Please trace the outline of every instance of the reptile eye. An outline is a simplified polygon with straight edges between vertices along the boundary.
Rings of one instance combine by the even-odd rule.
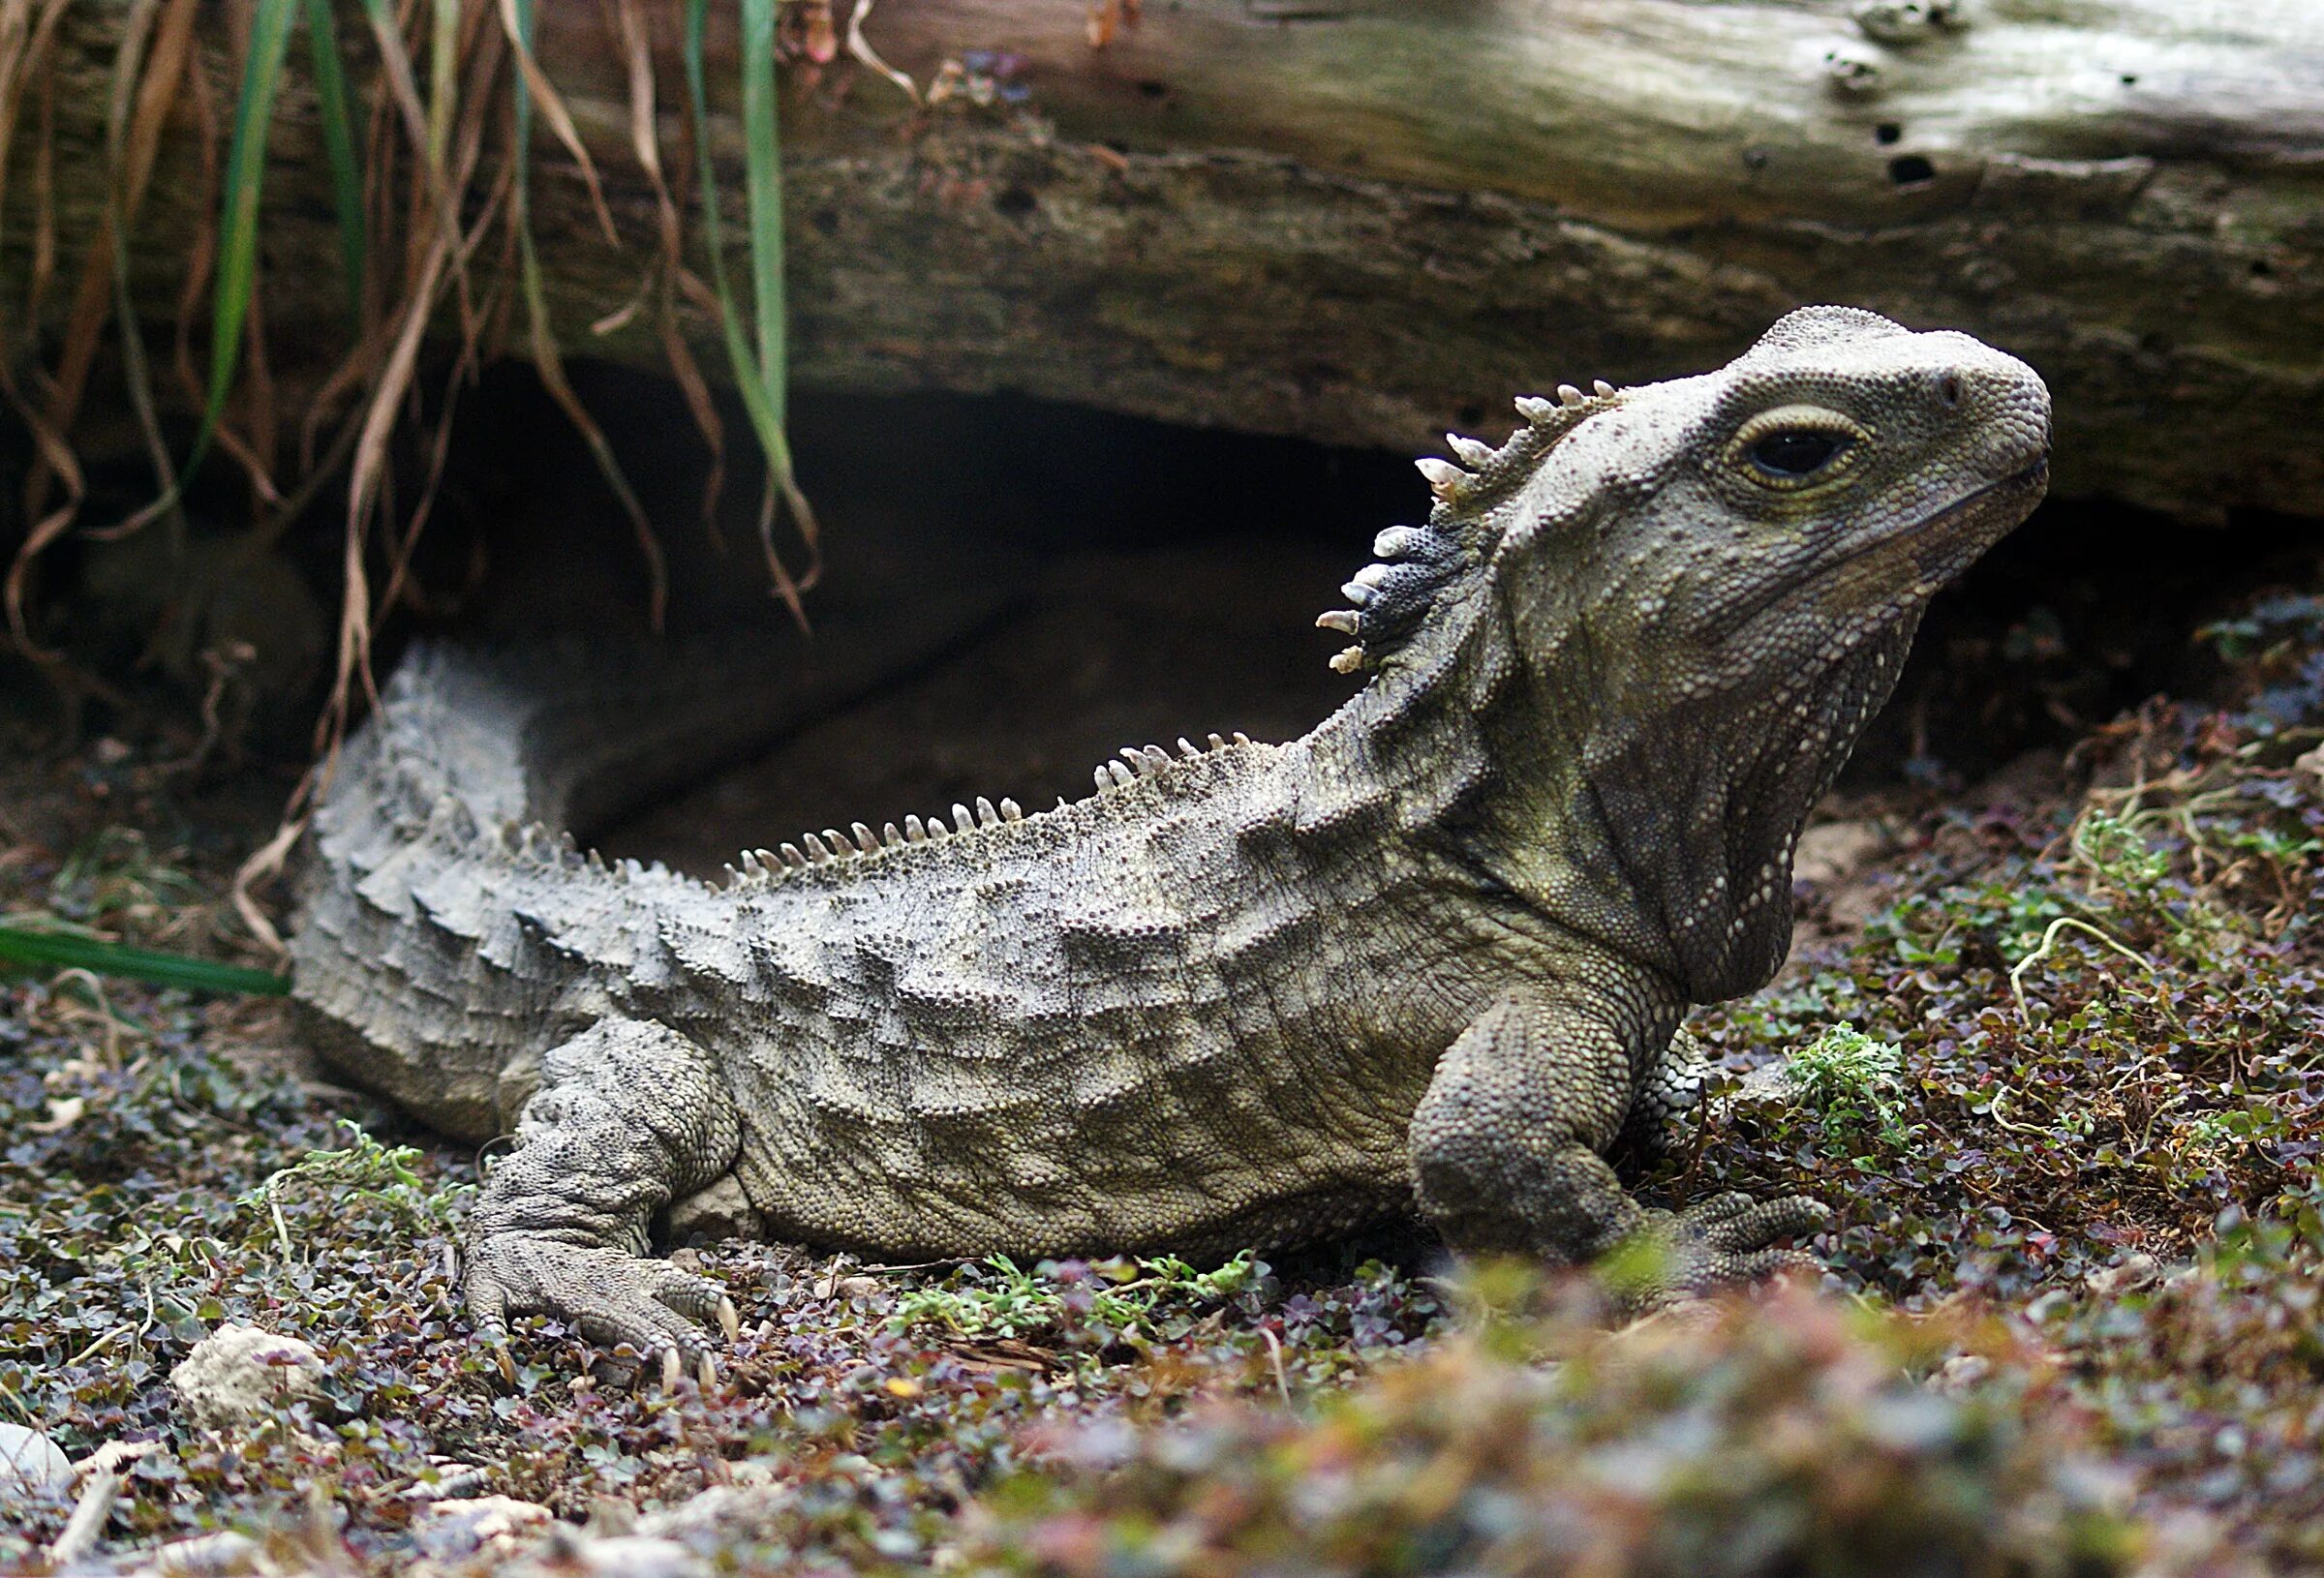
[[[1846,440],[1837,435],[1814,431],[1790,430],[1774,433],[1754,442],[1746,452],[1753,467],[1774,477],[1789,479],[1809,475],[1828,464],[1845,446]]]

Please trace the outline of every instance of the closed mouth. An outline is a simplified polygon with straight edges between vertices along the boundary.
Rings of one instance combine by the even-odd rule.
[[[1909,527],[1852,546],[1839,556],[1815,567],[1804,579],[1789,586],[1772,589],[1733,613],[1738,622],[1750,620],[1769,606],[1835,575],[1867,557],[1934,535],[1942,535],[1950,525],[1981,512],[1979,507],[1998,495],[2016,495],[2039,486],[2046,480],[2049,457],[2045,454],[2022,470],[1986,484]]]

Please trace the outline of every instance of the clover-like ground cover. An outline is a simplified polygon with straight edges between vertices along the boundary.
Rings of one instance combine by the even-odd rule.
[[[527,1323],[505,1354],[474,1343],[456,1302],[454,1239],[480,1163],[306,1077],[278,1004],[218,1002],[66,972],[0,982],[0,1419],[43,1430],[75,1456],[136,1441],[97,1559],[134,1566],[157,1544],[229,1528],[254,1539],[211,1556],[289,1569],[911,1570],[1060,1572],[2053,1573],[2294,1570],[2324,1564],[2324,948],[2315,922],[2324,807],[2324,604],[2281,597],[2220,631],[2230,689],[2204,703],[2156,703],[1967,797],[1891,791],[1878,805],[1891,853],[1803,891],[1803,943],[1776,986],[1696,1021],[1727,1075],[1683,1145],[1641,1182],[1651,1196],[1802,1189],[1837,1207],[1821,1290],[1792,1289],[1612,1331],[1589,1288],[1490,1268],[1454,1286],[1395,1241],[1231,1262],[876,1267],[770,1245],[686,1249],[732,1288],[746,1329],[716,1385],[640,1386],[553,1322]],[[102,743],[59,766],[0,768],[0,914],[37,913],[151,945],[230,954],[223,874],[254,827],[211,804],[190,814],[143,747]],[[321,1395],[224,1433],[192,1428],[166,1381],[195,1342],[229,1320],[304,1338],[322,1355]],[[9,1497],[0,1565],[38,1568],[75,1505],[72,1487]]]

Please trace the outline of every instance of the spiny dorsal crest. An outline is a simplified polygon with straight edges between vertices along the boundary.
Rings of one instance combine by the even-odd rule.
[[[1093,773],[1094,787],[1100,795],[1111,788],[1124,787],[1142,777],[1153,775],[1172,766],[1175,760],[1167,750],[1156,744],[1143,746],[1124,746],[1119,753],[1120,760],[1109,760],[1099,763]],[[1183,737],[1178,738],[1179,760],[1197,761],[1213,752],[1250,743],[1249,737],[1239,731],[1233,734],[1230,741],[1215,733],[1208,735],[1208,748],[1197,746]]]
[[[1447,434],[1447,443],[1461,464],[1427,456],[1415,462],[1436,499],[1426,527],[1392,527],[1379,533],[1373,545],[1375,560],[1341,589],[1354,607],[1320,615],[1317,627],[1351,635],[1357,642],[1331,657],[1330,667],[1343,674],[1373,668],[1420,626],[1439,593],[1466,564],[1482,564],[1490,549],[1483,527],[1489,512],[1535,472],[1544,456],[1581,422],[1621,403],[1613,385],[1598,379],[1590,395],[1572,385],[1559,385],[1556,400],[1522,395],[1514,403],[1525,422],[1500,449],[1456,434]]]
[[[905,815],[901,826],[892,820],[877,831],[859,821],[845,831],[830,828],[771,849],[745,850],[726,869],[727,885],[776,883],[797,872],[819,866],[829,866],[1025,820],[1025,813],[1015,800],[1003,797],[997,804],[980,796],[973,808],[956,803],[949,826],[944,816]],[[1227,738],[1210,733],[1206,749],[1180,737],[1177,759],[1159,745],[1122,747],[1119,759],[1099,763],[1094,773],[1094,788],[1100,793],[1153,775],[1180,760],[1197,761],[1215,751],[1251,743],[1248,736],[1238,731]]]
[[[746,850],[728,869],[730,886],[737,881],[774,881],[796,871],[874,856],[913,845],[937,841],[982,827],[989,828],[1024,820],[1024,812],[1014,799],[1002,798],[997,804],[979,796],[973,811],[965,804],[955,804],[950,825],[941,813],[925,819],[907,814],[901,825],[888,821],[877,832],[859,820],[844,831],[836,828],[803,835],[796,842],[786,841],[775,849]]]

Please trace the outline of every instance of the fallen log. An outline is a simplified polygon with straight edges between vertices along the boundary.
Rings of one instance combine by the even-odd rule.
[[[844,54],[821,70],[791,67],[784,120],[794,382],[819,390],[1012,389],[1142,414],[1420,452],[1448,427],[1498,435],[1507,394],[1601,377],[1622,383],[1720,364],[1791,304],[1836,300],[1976,333],[2039,366],[2058,399],[2058,487],[2217,521],[2237,505],[2324,514],[2324,12],[2309,0],[2248,0],[2233,9],[2156,0],[1188,0],[1148,6],[1092,47],[1095,7],[976,0],[888,0],[865,19],[868,43],[943,103],[923,106]],[[544,133],[535,136],[535,228],[566,349],[654,365],[664,355],[649,313],[622,314],[656,245],[655,195],[629,149],[632,102],[615,5],[541,7],[540,59],[591,152],[622,242],[606,242],[570,157]],[[279,345],[329,349],[344,337],[329,204],[309,84],[288,78],[265,192],[265,316]],[[96,229],[108,56],[127,4],[77,9],[60,36],[53,188],[65,250]],[[184,251],[201,217],[190,137],[166,150],[135,240],[132,295],[152,322],[176,310]],[[743,200],[731,16],[710,35],[711,145],[731,221]],[[678,0],[632,0],[652,35],[661,140],[682,147]],[[33,250],[21,223],[0,233],[4,288],[20,293]],[[688,300],[683,327],[707,367],[723,364],[714,322]]]

